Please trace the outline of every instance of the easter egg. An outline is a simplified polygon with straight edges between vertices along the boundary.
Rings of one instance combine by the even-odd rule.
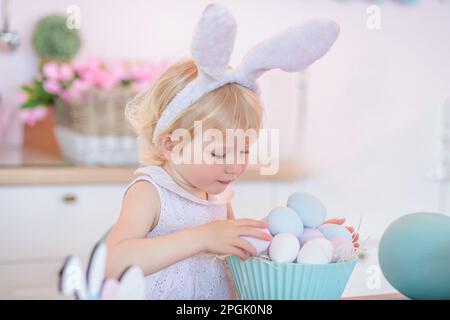
[[[100,296],[101,300],[115,300],[117,297],[118,292],[120,287],[120,285],[119,281],[113,278],[107,278],[105,280],[101,290],[101,294]]]
[[[269,256],[273,261],[282,263],[295,261],[298,254],[300,248],[300,244],[296,236],[292,234],[288,233],[278,233],[272,240],[269,247]]]
[[[266,251],[270,244],[270,241],[265,240],[253,237],[246,236],[242,236],[241,239],[248,241],[256,250],[258,256],[266,252]],[[267,229],[261,229],[261,231],[266,232],[264,233],[270,234],[270,231]]]
[[[325,207],[323,203],[316,197],[310,194],[302,192],[296,192],[289,196],[287,203],[287,206],[291,208],[298,214],[302,221],[305,227],[315,228],[325,222],[327,212]]]
[[[304,230],[302,234],[299,238],[300,243],[302,246],[308,241],[318,238],[324,238],[324,235],[318,230],[314,228],[304,228]]]
[[[352,240],[352,235],[350,231],[345,227],[341,225],[329,223],[326,224],[320,225],[317,229],[329,240],[335,237],[344,237],[350,239],[348,240]]]
[[[327,264],[332,261],[333,253],[333,247],[332,243],[328,240],[323,238],[316,238],[318,239],[313,239],[307,242],[303,245],[299,251],[297,258],[297,263],[312,264]]]
[[[279,206],[271,210],[267,216],[266,219],[269,225],[269,229],[272,235],[276,235],[279,233],[290,233],[298,237],[300,237],[303,232],[303,222],[293,209],[283,206]]]
[[[335,262],[351,260],[354,256],[355,254],[355,250],[353,242],[349,239],[345,237],[341,237],[337,236],[339,237],[335,237],[330,240],[333,245],[334,250],[333,257],[332,261]]]
[[[379,243],[378,257],[381,269],[386,278],[392,286],[406,296],[413,299],[450,299],[450,217],[444,214],[423,212],[404,215],[392,223],[385,231]]]

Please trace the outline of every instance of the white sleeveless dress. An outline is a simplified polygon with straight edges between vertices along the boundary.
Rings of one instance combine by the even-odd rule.
[[[145,277],[146,285],[146,298],[151,300],[160,299],[227,300],[236,298],[236,292],[232,282],[230,272],[223,257],[210,253],[201,253],[185,259],[157,272]],[[159,193],[161,206],[160,216],[156,227],[148,233],[147,237],[156,237],[186,228],[208,223],[215,220],[227,220],[227,203],[233,198],[233,190],[229,187],[219,195],[208,195],[208,200],[201,199],[176,183],[162,167],[156,166],[146,166],[136,169],[135,174],[141,174],[129,184],[125,190],[123,197],[129,188],[137,181],[146,180],[153,184]]]

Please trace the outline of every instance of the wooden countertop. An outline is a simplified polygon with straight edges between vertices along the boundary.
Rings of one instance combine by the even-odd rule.
[[[400,293],[396,292],[392,293],[382,294],[375,295],[357,296],[345,297],[341,299],[343,300],[408,300],[410,299],[406,297]]]
[[[134,171],[139,165],[133,166],[111,167],[80,165],[73,164],[66,161],[58,154],[49,154],[30,149],[22,149],[17,147],[7,146],[2,146],[0,149],[0,185],[60,184],[98,184],[121,183],[127,183],[132,180]],[[297,164],[293,162],[281,161],[278,173],[270,176],[266,175],[261,175],[259,171],[260,167],[251,164],[246,171],[239,179],[241,181],[293,181],[301,178],[302,173]]]

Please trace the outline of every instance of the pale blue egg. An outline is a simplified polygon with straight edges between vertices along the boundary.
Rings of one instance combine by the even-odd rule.
[[[348,239],[352,240],[352,235],[350,231],[345,227],[341,225],[329,223],[321,225],[317,228],[328,240],[330,240],[336,237],[344,237]]]
[[[289,196],[287,203],[287,206],[291,208],[298,214],[302,221],[305,227],[314,228],[320,225],[325,221],[327,213],[326,208],[322,202],[316,197],[310,194],[302,192],[296,192]]]
[[[295,211],[288,207],[283,206],[279,206],[271,210],[267,216],[266,219],[269,225],[269,229],[272,235],[275,235],[279,233],[290,233],[298,237],[302,235],[304,227],[302,221]]]

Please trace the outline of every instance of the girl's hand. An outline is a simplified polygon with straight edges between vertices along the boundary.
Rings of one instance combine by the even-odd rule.
[[[235,219],[233,220],[217,220],[210,223],[199,226],[197,232],[203,251],[205,251],[221,255],[236,255],[245,260],[250,256],[256,256],[256,249],[247,241],[240,238],[242,236],[249,236],[268,241],[272,240],[272,236],[263,231],[257,229],[264,228],[268,228],[268,223],[262,220],[248,219]]]
[[[355,248],[361,247],[358,241],[359,237],[359,233],[355,233],[354,227],[350,226],[346,226],[346,227],[350,232],[352,235],[352,240]],[[345,220],[345,218],[332,218],[334,219],[329,219],[324,222],[325,223],[337,224],[341,225],[344,224]]]

